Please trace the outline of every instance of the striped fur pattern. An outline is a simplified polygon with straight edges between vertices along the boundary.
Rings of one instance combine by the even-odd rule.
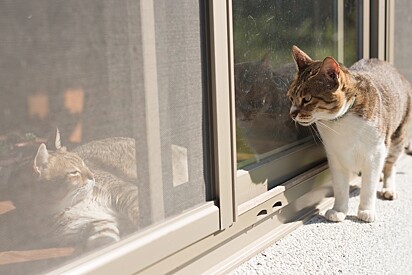
[[[134,138],[111,138],[100,141],[93,141],[83,145],[70,152],[60,145],[60,137],[57,131],[55,151],[48,151],[45,144],[40,145],[35,158],[25,162],[15,173],[19,186],[16,190],[22,209],[32,209],[25,213],[32,216],[42,225],[33,226],[38,232],[39,239],[46,239],[53,243],[61,245],[71,245],[77,247],[81,250],[87,250],[119,240],[123,236],[131,233],[137,230],[139,210],[138,203],[138,193],[136,183],[137,177],[136,173],[135,148]]]
[[[109,205],[115,208],[115,211],[121,215],[121,217],[131,222],[136,228],[138,224],[138,190],[136,185],[137,181],[136,160],[135,140],[131,138],[121,137],[114,137],[101,140],[93,141],[79,147],[74,150],[84,161],[93,172],[96,180],[96,184],[93,193],[93,197],[102,205]]]
[[[326,149],[329,164],[333,180],[335,202],[333,208],[326,212],[325,217],[332,221],[342,221],[347,216],[349,193],[349,181],[352,174],[361,172],[362,183],[358,213],[358,218],[367,222],[375,221],[375,209],[376,193],[380,176],[383,170],[383,189],[379,193],[383,199],[394,200],[397,196],[395,182],[397,160],[408,145],[406,130],[411,114],[411,106],[412,90],[409,82],[390,64],[376,59],[366,60],[360,60],[348,69],[343,65],[337,62],[331,57],[327,57],[322,61],[313,60],[304,52],[294,45],[292,51],[298,72],[288,91],[288,95],[291,102],[290,115],[295,122],[305,126],[316,125]]]

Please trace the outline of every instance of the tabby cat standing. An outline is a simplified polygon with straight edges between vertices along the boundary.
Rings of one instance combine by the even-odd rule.
[[[326,212],[325,217],[331,221],[343,221],[348,213],[349,185],[350,178],[353,173],[361,173],[362,183],[360,194],[360,202],[357,215],[359,219],[368,222],[373,222],[376,218],[375,205],[380,177],[383,171],[383,187],[381,194],[384,199],[392,200],[397,198],[396,185],[396,169],[397,161],[407,145],[407,125],[411,115],[411,100],[412,92],[410,83],[389,63],[375,59],[361,60],[352,65],[349,69],[335,61],[332,57],[327,57],[322,61],[313,60],[304,52],[297,47],[293,45],[292,53],[299,72],[287,92],[291,102],[290,114],[293,120],[304,126],[316,124],[325,147],[332,176],[335,200],[333,208]]]

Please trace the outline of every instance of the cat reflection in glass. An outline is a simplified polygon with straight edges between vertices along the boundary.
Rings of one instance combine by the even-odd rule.
[[[396,165],[401,154],[407,146],[408,142],[406,130],[411,114],[411,87],[409,82],[389,63],[375,59],[361,60],[348,68],[336,61],[331,57],[327,57],[322,61],[313,60],[304,52],[297,47],[293,45],[292,52],[298,71],[287,93],[291,103],[290,114],[293,120],[304,126],[316,124],[325,147],[332,176],[335,200],[333,208],[327,211],[325,215],[326,219],[337,222],[344,220],[348,212],[349,186],[350,177],[354,173],[361,173],[362,184],[360,194],[360,202],[357,215],[359,219],[368,222],[372,222],[376,219],[375,206],[378,185],[382,171],[384,176],[381,195],[384,199],[391,200],[398,198],[395,185]]]
[[[261,60],[250,62],[235,63],[235,97],[237,136],[237,147],[238,161],[253,158],[259,158],[260,155],[289,144],[305,136],[306,132],[298,131],[295,125],[291,122],[288,114],[289,106],[289,100],[283,96],[295,74],[295,65],[292,63],[282,65],[274,68],[270,65],[269,52],[267,52]]]
[[[109,138],[88,143],[78,147],[71,152],[61,145],[59,132],[57,131],[54,144],[54,150],[49,151],[44,143],[40,145],[34,157],[27,158],[14,167],[9,179],[9,194],[16,208],[16,218],[9,225],[18,242],[42,243],[48,245],[69,245],[83,250],[87,250],[119,240],[121,237],[137,230],[139,210],[138,203],[138,192],[136,182],[135,140],[130,138]]]

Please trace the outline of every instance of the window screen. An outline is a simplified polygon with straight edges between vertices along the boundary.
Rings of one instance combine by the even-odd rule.
[[[138,1],[61,1],[41,0],[37,1],[1,1],[0,6],[0,90],[0,274],[26,274],[41,273],[85,253],[109,244],[203,203],[210,198],[210,189],[207,147],[208,136],[206,74],[205,63],[203,1],[157,1],[145,11]]]

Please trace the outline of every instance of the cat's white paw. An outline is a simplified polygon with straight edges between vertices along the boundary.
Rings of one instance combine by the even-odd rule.
[[[360,220],[367,222],[374,222],[376,217],[375,211],[371,210],[358,210],[358,215],[357,215]]]
[[[389,200],[393,200],[397,199],[398,196],[395,190],[384,188],[383,187],[382,191],[379,192],[380,196],[384,199]]]
[[[98,236],[100,237],[90,236],[87,241],[83,247],[84,250],[89,251],[97,248],[103,246],[111,244],[119,240],[119,239],[113,237],[107,236]]]
[[[346,215],[345,213],[341,212],[331,209],[329,209],[325,214],[325,218],[330,221],[337,222],[341,222],[345,219]]]

